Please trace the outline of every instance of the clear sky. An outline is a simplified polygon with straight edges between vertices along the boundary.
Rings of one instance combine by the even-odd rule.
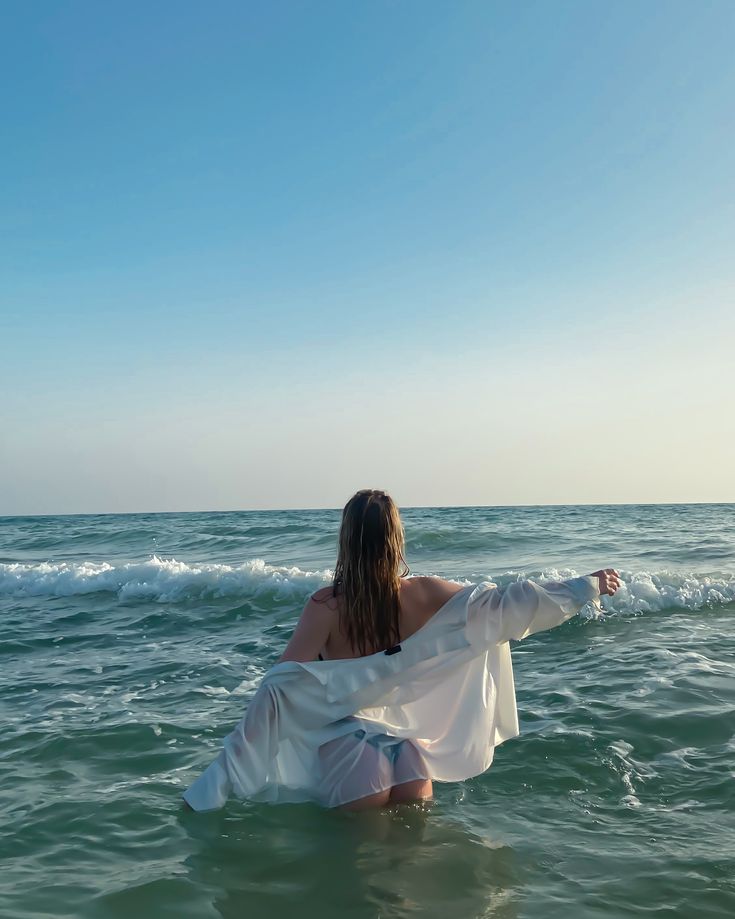
[[[402,505],[735,501],[735,67],[735,3],[724,1],[406,2],[20,2],[0,10],[0,514],[339,506],[359,487],[386,487]]]

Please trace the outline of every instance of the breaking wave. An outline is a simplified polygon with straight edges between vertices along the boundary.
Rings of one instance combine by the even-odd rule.
[[[67,597],[101,592],[114,594],[122,601],[176,602],[186,600],[248,597],[266,593],[284,598],[302,596],[331,581],[332,571],[327,568],[310,572],[296,567],[273,566],[260,559],[253,559],[237,566],[222,564],[192,564],[154,556],[146,561],[114,565],[108,562],[58,563],[0,563],[0,595],[20,597]],[[667,571],[622,571],[623,585],[615,596],[601,599],[605,612],[641,613],[672,609],[697,609],[722,606],[735,601],[735,574],[708,575]],[[540,573],[530,574],[541,580],[576,576],[576,571],[547,569]],[[515,571],[494,577],[486,576],[477,580],[492,579],[501,585],[528,575]]]
[[[20,564],[0,564],[0,594],[22,597],[65,597],[103,592],[116,594],[121,601],[140,600],[170,602],[188,599],[209,599],[248,596],[266,593],[288,596],[315,590],[331,578],[331,570],[305,571],[297,567],[282,567],[270,565],[261,559],[254,559],[237,566],[218,564],[192,564],[154,556],[148,561],[115,565],[105,562]]]

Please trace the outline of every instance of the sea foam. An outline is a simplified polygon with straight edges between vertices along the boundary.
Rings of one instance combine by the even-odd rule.
[[[154,556],[146,561],[113,565],[109,562],[9,563],[0,564],[0,595],[20,597],[65,597],[103,592],[115,594],[122,601],[176,602],[186,600],[249,597],[265,593],[284,598],[300,598],[332,580],[332,571],[327,568],[310,572],[297,567],[273,566],[260,559],[253,559],[236,566],[221,564],[192,564]],[[674,608],[696,610],[735,602],[735,574],[709,575],[668,571],[651,572],[621,570],[622,586],[615,596],[601,598],[605,612],[642,613]],[[528,576],[543,581],[577,576],[573,570],[547,569],[540,573],[509,572],[485,578],[501,585]]]
[[[728,573],[710,575],[663,570],[655,572],[643,571],[633,571],[621,569],[619,573],[621,578],[621,586],[614,596],[602,596],[601,605],[604,612],[627,613],[640,613],[660,611],[666,609],[686,609],[693,610],[722,606],[735,601],[735,575]],[[538,578],[539,582],[574,577],[577,573],[572,570],[546,569]],[[502,577],[497,580],[502,583],[507,579]]]
[[[64,597],[102,592],[115,594],[123,601],[140,600],[171,602],[187,599],[241,597],[266,592],[287,596],[303,594],[320,586],[331,579],[331,570],[305,571],[297,567],[271,566],[261,559],[250,560],[238,566],[219,564],[192,565],[172,559],[164,559],[154,556],[148,561],[115,565],[105,562],[20,564],[0,564],[0,595],[50,597]]]

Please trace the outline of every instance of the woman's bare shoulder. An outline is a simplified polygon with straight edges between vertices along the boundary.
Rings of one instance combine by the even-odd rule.
[[[407,579],[406,583],[412,584],[412,588],[422,595],[428,603],[443,603],[456,593],[464,588],[461,584],[435,576],[418,576]]]
[[[410,597],[431,606],[441,605],[456,593],[463,589],[461,584],[435,576],[414,576],[402,579],[402,590],[406,592],[406,598]],[[308,602],[308,606],[317,606],[334,612],[339,609],[339,596],[335,597],[333,584],[318,590],[311,595]]]
[[[309,598],[310,602],[326,606],[332,610],[336,610],[338,605],[338,601],[334,594],[334,586],[331,585],[320,589],[313,593]]]

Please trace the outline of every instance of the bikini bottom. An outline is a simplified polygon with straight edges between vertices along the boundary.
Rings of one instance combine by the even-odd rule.
[[[322,802],[329,807],[336,807],[369,795],[376,794],[406,782],[429,779],[430,775],[419,749],[411,740],[395,737],[382,733],[371,733],[361,727],[354,731],[324,743],[319,749],[320,787]]]

